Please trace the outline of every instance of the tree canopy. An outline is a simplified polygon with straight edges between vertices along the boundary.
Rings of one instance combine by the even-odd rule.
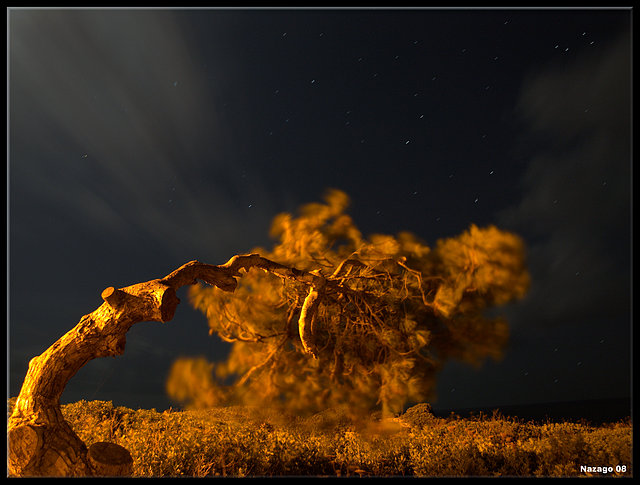
[[[256,247],[254,252],[281,265],[310,273],[318,284],[287,278],[255,266],[243,272],[233,293],[199,283],[189,288],[189,302],[206,315],[211,332],[232,345],[225,361],[211,363],[202,358],[180,358],[173,363],[167,382],[168,396],[193,407],[233,404],[281,406],[292,413],[307,413],[344,405],[357,412],[380,409],[389,414],[401,410],[405,403],[434,400],[437,373],[450,358],[480,366],[487,357],[499,360],[508,340],[508,323],[502,318],[487,318],[485,310],[525,296],[529,283],[523,240],[516,235],[491,226],[482,228],[473,225],[457,237],[438,240],[433,248],[408,231],[395,235],[374,234],[365,239],[346,210],[350,200],[343,191],[329,189],[322,202],[302,205],[297,215],[282,213],[274,218],[270,232],[276,243],[271,251]]]

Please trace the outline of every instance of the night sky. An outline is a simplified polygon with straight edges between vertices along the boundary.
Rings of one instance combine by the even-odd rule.
[[[455,236],[474,224],[494,224],[525,238],[532,283],[526,299],[495,310],[507,316],[511,327],[510,343],[501,362],[488,361],[479,369],[455,362],[444,367],[434,408],[459,408],[627,397],[631,395],[631,9],[261,9],[122,10],[86,9],[9,9],[8,40],[8,395],[17,396],[29,362],[101,304],[100,291],[162,277],[190,259],[218,265],[257,246],[273,247],[267,233],[274,215],[321,199],[327,187],[342,189],[352,198],[350,213],[363,234],[411,231],[433,246],[438,238]],[[228,347],[209,333],[205,317],[188,306],[185,287],[175,317],[170,323],[138,323],[129,331],[124,356],[91,360],[68,384],[61,402],[100,399],[124,406],[163,409],[175,404],[164,395],[164,384],[171,362],[178,357],[204,355],[211,361],[224,360]]]

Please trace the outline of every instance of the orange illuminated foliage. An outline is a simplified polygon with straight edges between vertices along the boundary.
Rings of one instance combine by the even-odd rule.
[[[308,300],[309,287],[300,281],[281,278],[254,267],[243,274],[234,293],[198,284],[189,289],[190,303],[206,315],[211,333],[232,344],[228,359],[215,365],[180,358],[174,365],[166,387],[170,396],[193,407],[224,403],[280,406],[297,413],[315,412],[331,406],[347,406],[356,413],[381,408],[385,413],[398,412],[405,403],[434,399],[436,375],[449,358],[479,365],[487,357],[499,359],[508,339],[508,325],[504,320],[484,317],[484,309],[523,297],[529,284],[523,241],[517,236],[493,227],[479,228],[474,225],[458,237],[438,241],[433,249],[408,231],[395,236],[375,234],[365,239],[345,211],[350,203],[347,194],[338,190],[329,190],[323,202],[304,205],[297,216],[286,213],[275,216],[270,233],[278,241],[270,252],[259,248],[253,251],[275,262],[320,276],[329,284]],[[316,305],[307,317],[305,313],[310,305]]]

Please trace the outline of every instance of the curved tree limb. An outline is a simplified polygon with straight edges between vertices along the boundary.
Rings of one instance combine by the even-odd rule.
[[[307,332],[306,326],[317,309],[317,291],[325,286],[327,280],[318,273],[307,272],[273,262],[256,254],[236,255],[223,265],[211,265],[193,261],[183,265],[165,277],[121,288],[108,287],[101,294],[104,303],[93,312],[82,317],[77,325],[65,334],[42,354],[30,360],[27,374],[8,424],[9,446],[8,469],[11,476],[79,476],[113,474],[114,475],[131,474],[130,452],[116,444],[103,443],[88,449],[63,418],[59,401],[67,382],[87,363],[94,358],[120,355],[124,353],[127,331],[136,323],[146,321],[168,322],[172,319],[179,302],[176,292],[182,286],[193,284],[199,279],[232,293],[237,286],[236,278],[241,275],[240,271],[256,267],[285,278],[293,279],[312,287],[307,300],[315,294],[314,302],[305,301],[305,306],[315,310],[301,315],[301,336]]]

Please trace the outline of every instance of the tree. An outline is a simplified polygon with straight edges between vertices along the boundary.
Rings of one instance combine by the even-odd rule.
[[[271,252],[258,248],[253,252],[307,277],[291,278],[253,266],[244,271],[233,293],[198,283],[189,290],[190,303],[207,316],[211,333],[232,344],[227,361],[209,364],[206,360],[182,358],[173,363],[167,383],[168,395],[193,407],[236,403],[281,406],[295,413],[315,412],[333,406],[345,406],[358,412],[380,408],[386,413],[398,412],[406,402],[434,399],[436,375],[447,360],[454,359],[479,365],[488,357],[499,359],[508,339],[508,324],[501,318],[487,318],[484,310],[524,296],[529,284],[523,241],[517,236],[490,226],[483,229],[473,225],[458,237],[439,240],[433,249],[409,231],[394,236],[375,234],[365,239],[347,213],[348,195],[338,190],[329,190],[323,202],[303,205],[297,217],[284,213],[274,218],[270,234],[278,241]]]
[[[459,237],[438,242],[434,251],[408,232],[395,237],[375,235],[365,240],[344,211],[349,203],[346,194],[333,189],[325,198],[327,204],[307,204],[296,219],[287,214],[275,218],[272,234],[281,240],[270,254],[275,261],[258,254],[237,255],[218,267],[192,260],[162,278],[120,288],[108,287],[101,294],[104,303],[41,354],[30,360],[28,371],[8,423],[8,471],[11,476],[127,475],[133,466],[129,452],[118,444],[99,442],[87,448],[62,416],[59,400],[69,379],[92,358],[122,355],[130,326],[143,321],[170,322],[179,303],[177,288],[203,281],[189,293],[193,304],[207,313],[211,332],[234,344],[228,360],[215,366],[202,360],[176,362],[167,386],[170,394],[203,406],[218,402],[278,404],[295,411],[317,410],[333,404],[348,404],[359,410],[381,406],[388,412],[398,409],[407,399],[420,400],[432,393],[436,372],[448,358],[456,358],[479,364],[487,356],[498,357],[508,335],[505,321],[483,318],[482,309],[522,296],[528,284],[521,239],[492,227],[481,229],[473,226]],[[213,370],[218,379],[236,376],[236,382],[227,386],[214,379]]]

